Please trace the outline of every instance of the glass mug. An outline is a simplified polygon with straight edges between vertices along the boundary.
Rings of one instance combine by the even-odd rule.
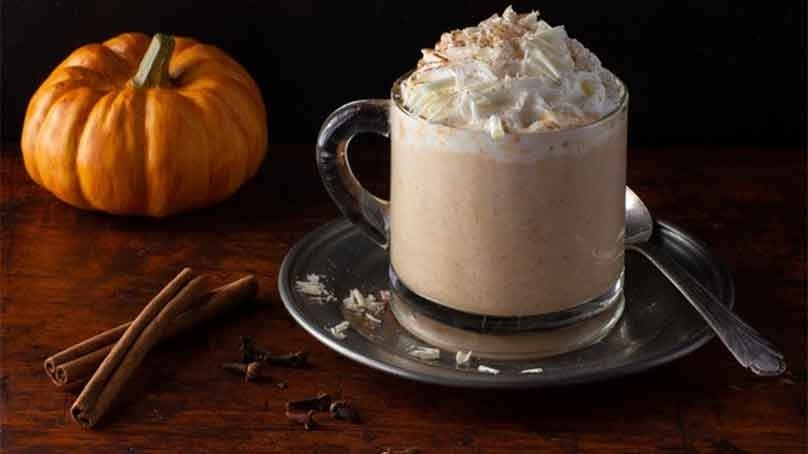
[[[472,350],[482,356],[501,357],[547,356],[585,347],[601,340],[618,321],[623,309],[625,209],[624,205],[628,92],[621,83],[622,96],[618,108],[594,122],[559,130],[507,134],[502,138],[492,138],[487,131],[449,126],[429,121],[407,110],[401,100],[400,87],[407,74],[394,83],[390,100],[359,100],[340,107],[326,119],[318,136],[316,160],[323,184],[341,212],[373,241],[389,251],[389,275],[394,297],[393,314],[410,333],[442,348]],[[391,138],[390,201],[382,200],[365,190],[353,175],[346,155],[352,136],[366,131]]]

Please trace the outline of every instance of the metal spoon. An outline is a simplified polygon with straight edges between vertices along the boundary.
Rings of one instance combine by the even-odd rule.
[[[625,242],[626,249],[638,252],[650,261],[681,293],[704,319],[740,364],[758,375],[767,376],[778,375],[784,372],[786,368],[783,355],[770,343],[723,304],[682,266],[677,262],[655,241],[648,241],[652,238],[654,221],[649,210],[638,196],[627,186],[625,196],[626,221]]]

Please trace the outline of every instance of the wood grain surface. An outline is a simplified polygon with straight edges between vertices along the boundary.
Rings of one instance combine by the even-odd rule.
[[[415,383],[383,374],[343,358],[304,333],[284,310],[276,288],[278,268],[287,250],[307,232],[339,214],[320,186],[314,165],[314,146],[273,146],[258,176],[227,202],[206,210],[161,220],[116,217],[71,209],[34,184],[25,173],[17,144],[6,144],[0,167],[2,273],[0,289],[0,450],[10,453],[285,452],[308,453],[379,453],[383,447],[418,447],[422,453],[612,453],[635,452],[686,453],[802,453],[806,450],[805,159],[804,150],[720,149],[693,147],[631,151],[628,180],[657,216],[677,224],[708,243],[736,274],[737,312],[784,350],[790,368],[786,377],[761,379],[739,367],[716,339],[682,360],[644,373],[595,384],[529,391],[488,391],[453,389]],[[260,278],[260,302],[255,308],[234,313],[157,348],[141,367],[99,430],[83,430],[67,414],[76,394],[57,391],[42,371],[42,359],[64,347],[133,318],[154,293],[185,265],[209,273],[218,284],[252,272]],[[306,370],[277,369],[277,377],[290,383],[287,390],[240,381],[217,368],[219,363],[236,359],[239,335],[249,335],[278,352],[309,348],[314,366]],[[321,427],[308,433],[286,421],[283,403],[323,391],[339,394],[355,402],[366,422],[357,426],[320,417]],[[364,150],[353,161],[370,188],[384,195],[387,162],[384,154]]]

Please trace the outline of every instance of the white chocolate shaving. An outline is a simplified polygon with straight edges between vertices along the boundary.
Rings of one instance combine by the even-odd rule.
[[[472,351],[464,351],[460,350],[462,351],[457,351],[455,357],[456,365],[461,366],[466,366],[470,365],[472,357]]]
[[[372,293],[364,297],[358,289],[352,289],[347,297],[342,300],[343,305],[346,310],[359,313],[368,313],[378,318],[385,310],[387,306],[387,302],[383,300],[379,301]]]
[[[309,297],[309,300],[319,302],[325,302],[336,301],[336,298],[331,291],[327,289],[324,282],[322,282],[322,276],[315,274],[308,274],[305,281],[301,280],[297,280],[295,283],[296,290]]]
[[[348,321],[344,321],[334,326],[329,328],[330,333],[336,338],[341,340],[346,338],[348,336],[344,333],[350,328],[350,324]]]
[[[419,359],[426,360],[438,360],[440,357],[440,351],[438,348],[426,347],[414,347],[407,352],[412,356],[413,356]]]
[[[500,373],[500,370],[488,366],[482,365],[478,365],[477,370],[478,372],[491,374],[496,375]]]
[[[382,320],[376,317],[369,312],[364,313],[365,317],[366,318],[372,322],[378,324],[382,324]]]

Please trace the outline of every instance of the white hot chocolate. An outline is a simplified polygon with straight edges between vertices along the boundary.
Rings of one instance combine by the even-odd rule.
[[[426,50],[416,70],[394,87],[390,118],[392,150],[390,205],[390,261],[401,281],[417,294],[462,312],[496,316],[523,316],[544,314],[571,308],[610,292],[623,273],[624,201],[627,117],[627,95],[621,83],[600,65],[596,57],[559,27],[552,27],[538,19],[538,13],[518,14],[509,9],[475,27],[444,34],[434,49]]]

